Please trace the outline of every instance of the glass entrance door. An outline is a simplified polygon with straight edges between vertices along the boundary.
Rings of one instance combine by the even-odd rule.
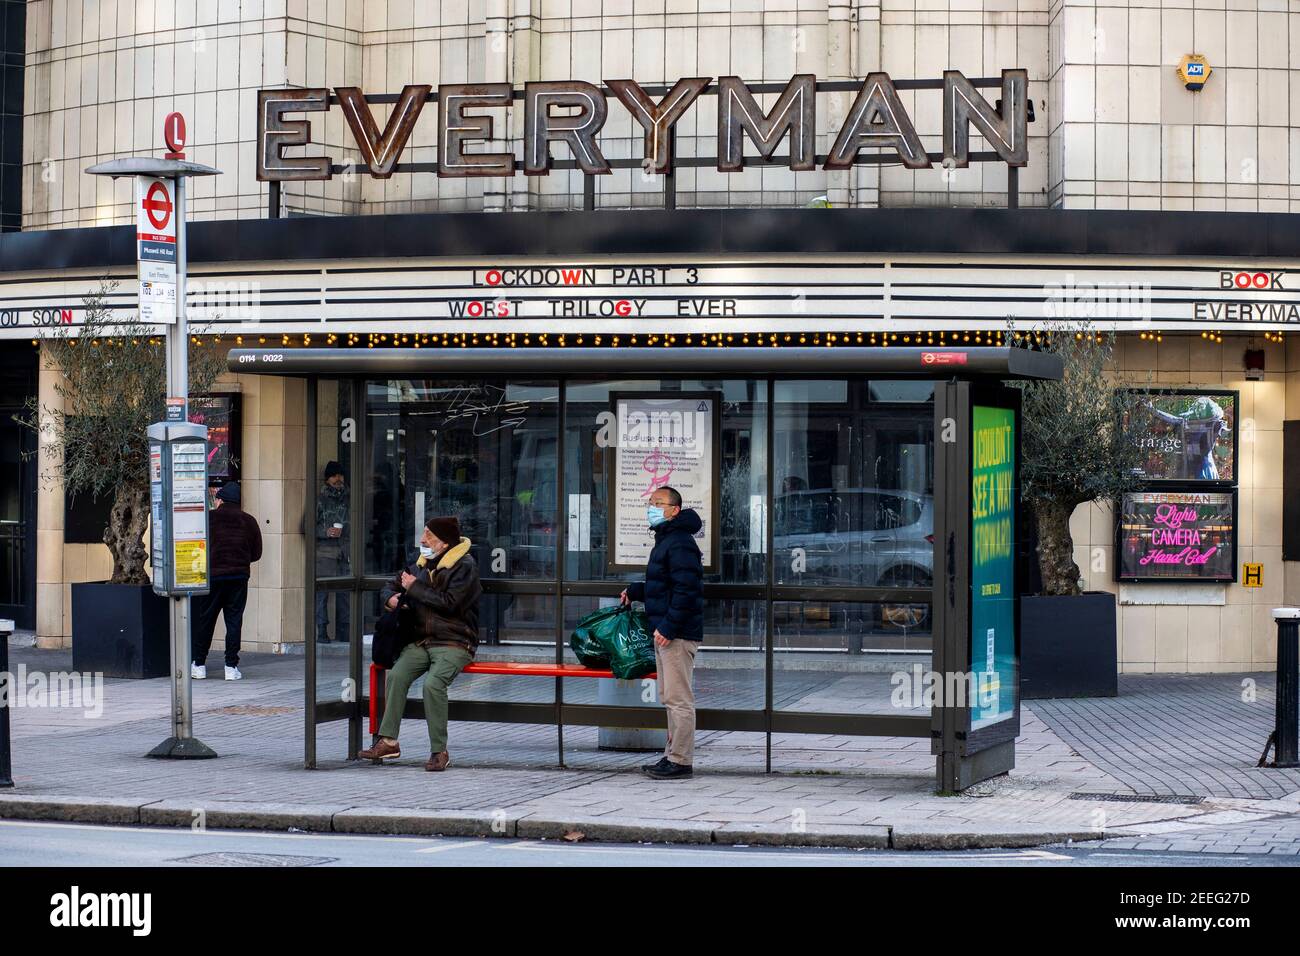
[[[13,419],[14,409],[0,409],[0,617],[13,619],[19,629],[31,629],[34,625],[35,558],[34,525],[36,514],[35,462],[22,460],[30,437]]]

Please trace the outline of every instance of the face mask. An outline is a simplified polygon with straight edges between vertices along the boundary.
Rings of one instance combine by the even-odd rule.
[[[433,549],[420,544],[419,548],[421,556],[426,560],[434,558],[435,553]]]
[[[664,522],[666,519],[663,508],[651,506],[647,508],[647,518],[649,526],[653,528]]]

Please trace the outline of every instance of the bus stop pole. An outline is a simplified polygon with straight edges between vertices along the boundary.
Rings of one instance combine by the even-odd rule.
[[[1274,767],[1289,768],[1300,767],[1300,676],[1300,608],[1274,608],[1273,616],[1277,624],[1276,687],[1276,704],[1274,737],[1275,747]]]
[[[187,257],[186,242],[185,178],[179,175],[175,178],[176,252],[176,322],[166,328],[167,397],[182,399],[181,421],[188,421],[188,325],[185,306]],[[193,735],[192,707],[190,619],[190,596],[176,596],[171,599],[172,617],[172,664],[173,738],[179,741],[189,740]]]
[[[121,158],[95,164],[85,171],[92,175],[148,177],[170,181],[174,198],[171,213],[175,220],[175,317],[165,330],[165,349],[167,398],[180,400],[174,419],[169,402],[168,423],[188,423],[188,352],[189,336],[186,315],[186,288],[187,254],[185,197],[187,177],[220,174],[218,169],[185,161],[181,148],[184,138],[184,119],[175,113],[178,126],[172,126],[173,117],[169,116],[166,127],[169,131],[168,145],[172,150],[165,159],[155,160],[138,157]],[[172,704],[171,711],[172,736],[153,749],[147,756],[162,758],[208,758],[217,756],[215,752],[192,736],[192,722],[190,636],[190,597],[173,594],[170,598]]]
[[[174,594],[169,598],[171,627],[172,731],[170,737],[151,751],[147,756],[174,759],[203,759],[217,757],[216,752],[193,736],[191,657],[191,596]],[[186,234],[185,175],[176,175],[172,180],[174,185],[176,228],[176,321],[166,328],[165,343],[167,398],[181,400],[180,422],[188,422],[188,351],[189,339],[186,304],[187,242]]]

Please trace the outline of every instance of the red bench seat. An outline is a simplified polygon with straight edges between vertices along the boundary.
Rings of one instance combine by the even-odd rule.
[[[461,673],[526,676],[563,677],[614,678],[612,670],[607,669],[589,668],[580,664],[537,663],[505,661],[475,661],[465,667]],[[369,731],[372,736],[378,733],[377,699],[379,683],[385,670],[372,662],[370,666]],[[640,679],[655,679],[656,675],[652,673]]]

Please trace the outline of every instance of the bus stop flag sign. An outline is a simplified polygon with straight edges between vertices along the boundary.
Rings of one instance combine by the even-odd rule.
[[[139,175],[135,179],[135,201],[137,216],[137,242],[139,285],[139,319],[144,324],[176,324],[177,256],[175,186],[171,180]]]

